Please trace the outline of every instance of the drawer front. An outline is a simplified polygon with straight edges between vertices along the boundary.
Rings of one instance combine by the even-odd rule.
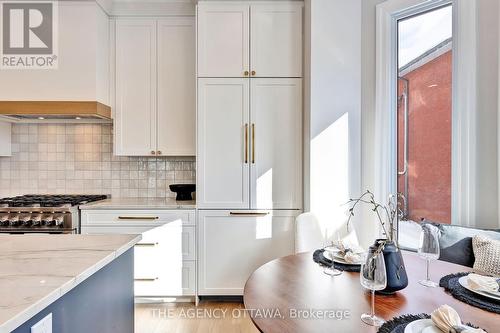
[[[184,260],[196,260],[196,230],[195,226],[188,226],[177,223],[168,223],[157,226],[144,226],[140,227],[122,226],[82,226],[82,234],[142,234],[142,239],[135,247],[135,258],[140,258],[141,262],[149,262],[149,257],[159,261],[170,262],[172,257],[174,261],[179,259]],[[152,262],[150,265],[155,266],[157,262]]]
[[[159,271],[142,275],[135,274],[134,283],[134,290],[135,296],[141,296],[145,297],[150,296],[195,296],[196,268],[196,261],[184,261],[173,264],[164,265]],[[161,266],[158,262],[157,265]]]
[[[179,222],[185,225],[195,225],[195,210],[174,210],[172,211],[158,210],[85,210],[82,212],[81,221],[82,227],[86,225],[117,225],[124,226],[131,225],[136,226],[145,225],[152,225]]]
[[[208,295],[243,295],[244,286],[248,278],[257,268],[274,259],[289,255],[294,253],[295,219],[300,211],[271,211],[266,213],[218,211],[200,211],[198,215],[199,220],[198,229],[199,269],[198,276],[198,294],[203,296]]]

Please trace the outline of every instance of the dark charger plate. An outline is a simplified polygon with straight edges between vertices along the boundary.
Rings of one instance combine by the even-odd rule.
[[[172,192],[177,193],[176,200],[181,201],[193,200],[192,199],[192,192],[195,192],[196,188],[196,184],[173,184],[169,186],[169,187]]]

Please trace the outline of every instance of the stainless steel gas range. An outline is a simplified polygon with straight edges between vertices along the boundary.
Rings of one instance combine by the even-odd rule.
[[[49,233],[53,234],[70,233],[80,233],[80,216],[79,205],[106,199],[109,196],[103,195],[25,195],[0,199],[0,233],[22,234],[23,233]]]

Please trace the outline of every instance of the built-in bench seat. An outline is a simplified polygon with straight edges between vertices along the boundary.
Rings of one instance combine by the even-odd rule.
[[[441,232],[440,241],[440,260],[446,261],[470,267],[472,268],[475,260],[472,245],[472,237],[479,235],[485,236],[496,240],[500,240],[500,229],[482,229],[451,225],[438,223],[431,221],[425,220],[421,222],[416,222],[407,220],[399,222],[399,244],[402,249],[417,252],[420,234],[420,223],[429,223],[434,225],[439,228]]]

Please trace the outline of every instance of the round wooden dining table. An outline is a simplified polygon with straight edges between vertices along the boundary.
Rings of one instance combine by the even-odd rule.
[[[360,318],[361,314],[370,312],[370,292],[363,289],[359,280],[359,273],[344,271],[341,275],[332,277],[323,273],[323,268],[313,261],[311,253],[302,253],[277,259],[267,263],[256,270],[247,281],[244,290],[244,305],[255,326],[262,332],[270,333],[277,332],[331,332],[348,333],[377,332],[377,328],[364,324]],[[402,252],[409,280],[408,287],[391,295],[375,295],[375,313],[386,320],[405,314],[430,313],[443,304],[448,304],[460,314],[463,322],[470,322],[491,333],[500,331],[500,315],[471,306],[454,298],[440,287],[430,288],[421,285],[417,282],[425,277],[425,261],[416,254],[409,252]],[[430,264],[431,279],[438,282],[441,277],[453,273],[471,271],[471,268],[442,261],[435,261]]]

